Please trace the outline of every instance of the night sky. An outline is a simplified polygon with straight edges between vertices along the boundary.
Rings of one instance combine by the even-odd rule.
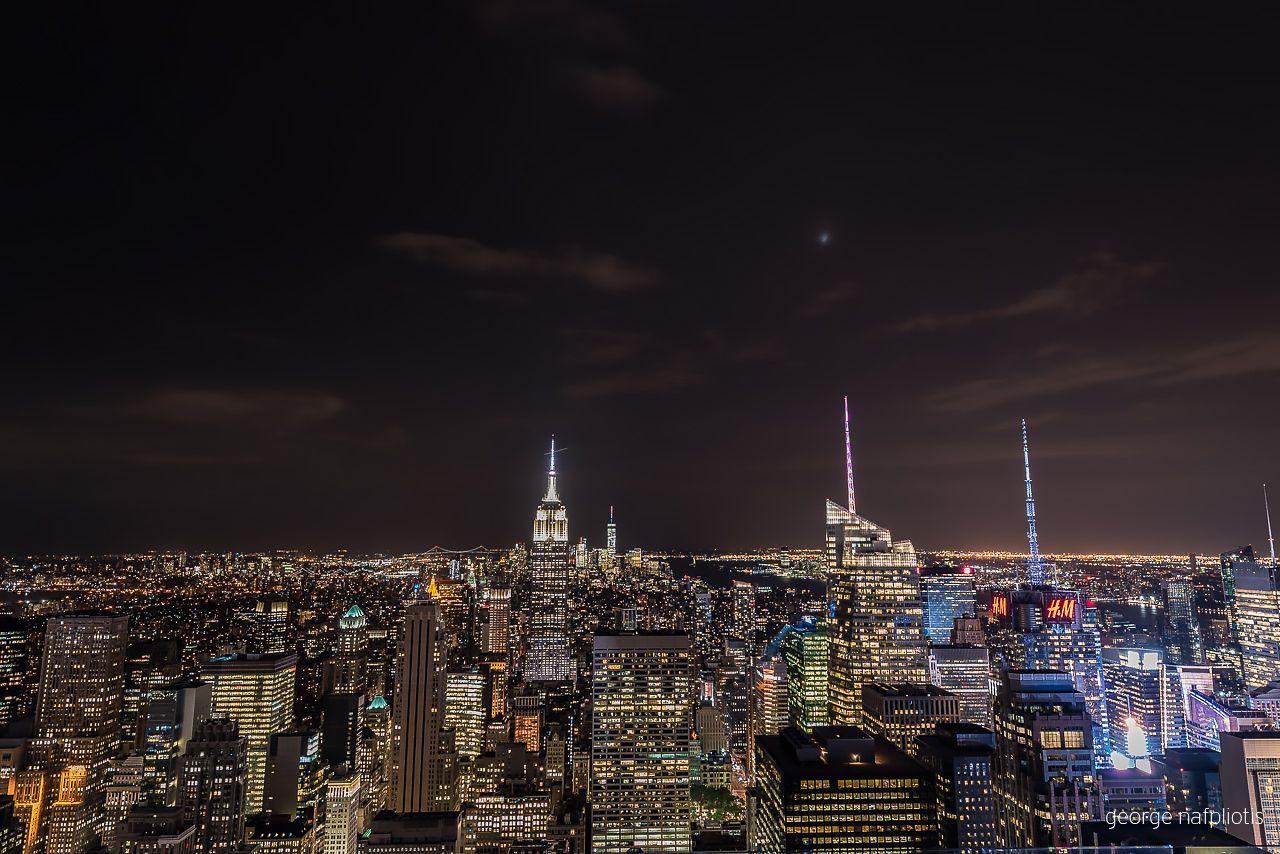
[[[306,548],[387,551],[511,544],[528,536],[550,434],[556,433],[572,535],[600,546],[609,504],[616,505],[621,547],[739,548],[820,543],[823,499],[844,497],[840,396],[850,395],[859,511],[921,547],[1025,547],[1018,418],[1029,419],[1043,549],[1216,552],[1266,537],[1261,481],[1272,479],[1280,507],[1280,335],[1277,331],[1280,207],[1280,77],[1271,22],[1242,7],[1181,17],[1169,6],[970,4],[617,3],[494,0],[461,4],[98,4],[46,10],[6,26],[4,302],[0,312],[0,552]]]

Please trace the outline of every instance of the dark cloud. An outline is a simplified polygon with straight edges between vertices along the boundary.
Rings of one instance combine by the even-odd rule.
[[[662,88],[645,78],[634,68],[622,66],[608,68],[580,67],[572,70],[571,75],[574,84],[578,91],[591,102],[602,107],[624,110],[635,110],[647,108],[661,99],[665,94]]]
[[[635,114],[652,106],[664,97],[666,92],[633,64],[641,47],[624,19],[600,4],[567,0],[486,0],[474,5],[475,16],[487,31],[530,52],[558,87],[572,93],[590,105],[607,112]]]
[[[602,4],[572,0],[478,0],[469,5],[482,25],[492,31],[524,44],[540,48],[571,48],[613,52],[630,51],[634,46],[634,40],[625,21]]]
[[[334,395],[271,391],[234,391],[193,388],[169,388],[154,391],[135,403],[126,406],[127,413],[148,419],[176,424],[221,428],[247,427],[283,431],[302,429],[332,419],[348,407],[346,401]]]
[[[802,318],[810,318],[823,316],[836,307],[854,298],[856,294],[856,288],[848,283],[824,289],[806,299],[801,300],[796,310],[796,314]]]
[[[608,372],[596,377],[577,380],[564,384],[562,390],[565,396],[572,399],[585,399],[621,395],[651,395],[674,392],[706,383],[707,377],[703,371],[689,364],[676,363]]]
[[[419,262],[436,265],[468,274],[563,278],[577,281],[603,291],[614,292],[627,292],[651,286],[659,280],[657,274],[651,270],[631,264],[613,255],[585,252],[577,249],[555,256],[519,249],[496,249],[473,239],[432,233],[399,232],[378,238],[377,244],[384,249],[404,254]]]
[[[1116,301],[1134,284],[1150,279],[1161,270],[1159,263],[1128,263],[1117,259],[1109,253],[1099,253],[1090,257],[1086,266],[1063,276],[1049,286],[1032,291],[1013,301],[1004,305],[944,315],[925,313],[895,326],[895,330],[901,332],[931,331],[968,326],[981,322],[1020,318],[1040,314],[1078,316],[1090,314]]]
[[[1088,354],[1036,365],[1034,371],[1012,376],[998,376],[962,382],[933,394],[928,401],[936,410],[957,413],[971,412],[1013,402],[1061,395],[1094,387],[1124,383],[1140,383],[1166,386],[1280,371],[1280,334],[1262,333],[1187,348],[1177,344],[1103,356]]]

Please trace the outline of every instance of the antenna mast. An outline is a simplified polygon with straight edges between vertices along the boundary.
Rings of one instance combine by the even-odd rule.
[[[1270,555],[1273,568],[1277,567],[1276,561],[1275,540],[1272,531],[1272,527],[1266,484],[1263,484],[1264,502],[1264,507],[1266,512],[1268,532],[1268,539],[1270,547]]]
[[[844,434],[846,457],[847,497],[849,513],[856,513],[853,468],[847,394],[844,398]]]
[[[1026,512],[1027,518],[1029,551],[1028,568],[1029,580],[1032,585],[1041,585],[1045,583],[1044,565],[1040,556],[1036,523],[1036,517],[1029,458],[1029,446],[1026,420],[1022,419],[1021,425],[1022,433],[1022,447],[1024,459],[1024,469],[1026,493]]]

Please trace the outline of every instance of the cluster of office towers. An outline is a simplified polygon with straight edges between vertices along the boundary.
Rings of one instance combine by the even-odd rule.
[[[622,609],[614,626],[583,629],[573,602],[582,577],[583,547],[573,548],[557,481],[553,442],[546,489],[537,509],[519,586],[485,591],[479,649],[458,666],[453,588],[434,579],[412,587],[386,635],[394,640],[394,657],[382,667],[370,654],[371,623],[357,604],[337,618],[317,729],[299,728],[294,706],[309,677],[288,641],[288,603],[259,602],[252,649],[205,660],[196,673],[178,673],[162,648],[142,690],[130,686],[128,617],[69,613],[46,621],[32,731],[0,740],[0,854],[80,854],[84,852],[458,852],[490,854],[693,851],[697,825],[715,825],[720,848],[763,852],[1071,847],[1098,833],[1108,809],[1257,810],[1266,821],[1218,828],[1254,844],[1280,844],[1280,803],[1258,796],[1280,788],[1280,599],[1275,568],[1244,547],[1221,556],[1217,598],[1200,576],[1166,583],[1159,645],[1103,648],[1096,607],[1076,591],[1047,584],[1036,546],[1027,463],[1032,583],[979,593],[970,567],[922,566],[912,545],[857,514],[853,500],[825,505],[825,565],[829,606],[795,620],[772,638],[759,637],[753,585],[739,580],[729,589],[732,635],[720,652],[728,677],[704,680],[707,651],[696,626],[642,631],[634,609]],[[740,807],[729,818],[707,819],[706,790],[720,790]],[[611,515],[604,561],[616,561],[617,533]],[[7,624],[0,626],[0,682],[4,679]]]

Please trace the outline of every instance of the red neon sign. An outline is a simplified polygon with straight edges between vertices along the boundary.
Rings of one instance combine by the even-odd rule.
[[[1077,600],[1074,596],[1063,596],[1059,595],[1051,598],[1046,605],[1044,617],[1047,622],[1073,622],[1076,614]]]
[[[991,612],[993,617],[1009,617],[1009,597],[1005,594],[997,594],[992,597]]]

